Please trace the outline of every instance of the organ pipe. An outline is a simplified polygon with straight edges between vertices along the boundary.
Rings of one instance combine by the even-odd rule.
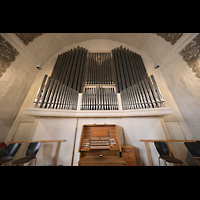
[[[149,77],[141,57],[140,55],[134,52],[122,47],[118,48],[112,50],[114,67],[116,72],[116,79],[118,83],[117,85],[117,90],[121,95],[122,106],[124,110],[129,109],[134,109],[153,108],[165,106],[164,101],[161,95],[161,93],[156,83],[154,76],[152,75]]]
[[[120,93],[123,110],[132,109],[137,109],[156,108],[165,106],[165,102],[162,96],[159,88],[153,75],[149,76],[146,69],[141,56],[134,52],[121,46],[114,49],[110,52],[90,52],[86,49],[78,46],[78,47],[70,50],[59,55],[58,56],[51,74],[50,76],[45,75],[34,102],[34,107],[38,108],[55,109],[66,109],[77,110],[78,93],[82,93],[82,99],[81,110],[118,110],[117,93]]]
[[[88,58],[88,65],[86,81],[86,85],[98,85],[107,84],[109,85],[114,84],[113,79],[111,61],[111,53],[89,53]]]
[[[113,87],[102,87],[98,86],[100,87],[89,87],[85,88],[85,90],[82,95],[82,101],[81,110],[118,110],[117,93],[115,92]]]
[[[84,48],[78,46],[78,47],[66,52],[61,54],[58,56],[50,77],[46,75],[45,76],[36,98],[34,102],[34,107],[40,108],[63,109],[69,109],[76,110],[77,106],[78,96],[78,92],[82,92],[85,79],[85,75],[87,56],[88,51]]]

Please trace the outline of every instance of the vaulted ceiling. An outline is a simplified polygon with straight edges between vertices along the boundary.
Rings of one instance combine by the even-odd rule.
[[[11,33],[7,34],[3,32],[0,36],[0,79],[6,70],[15,59],[21,52],[27,55],[32,58],[35,62],[40,62],[41,57],[46,58],[54,52],[55,52],[67,45],[78,42],[83,41],[95,39],[105,39],[123,42],[130,45],[134,46],[145,51],[155,61],[161,61],[156,64],[162,63],[162,57],[164,57],[172,51],[176,45],[179,46],[177,49],[185,62],[187,62],[188,66],[192,68],[192,71],[196,73],[196,77],[200,78],[200,68],[198,62],[199,62],[200,48],[200,34],[170,33],[138,34],[140,33],[83,33],[55,33],[49,34],[49,37],[44,37],[45,33]],[[34,43],[36,38],[40,38],[39,43],[40,48],[36,46],[35,51],[29,47],[28,47],[30,43]],[[53,49],[47,52],[50,45]],[[182,39],[181,45],[176,43]],[[39,49],[42,52],[38,52]],[[46,54],[42,53],[46,51]],[[40,57],[40,54],[44,56]],[[187,40],[190,39],[190,42]]]

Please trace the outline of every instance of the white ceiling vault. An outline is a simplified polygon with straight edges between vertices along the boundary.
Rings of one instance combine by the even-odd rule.
[[[75,43],[84,41],[97,39],[98,40],[104,39],[109,40],[121,42],[135,47],[147,53],[153,60],[156,65],[161,65],[169,59],[172,55],[178,51],[183,58],[192,69],[196,74],[197,77],[200,77],[200,69],[198,66],[200,50],[200,34],[194,33],[0,33],[0,78],[6,70],[15,59],[16,56],[20,53],[29,58],[33,63],[37,65],[46,61],[50,56],[66,46]]]

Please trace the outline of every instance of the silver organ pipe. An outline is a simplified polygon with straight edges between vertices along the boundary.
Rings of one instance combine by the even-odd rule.
[[[116,85],[117,91],[121,94],[121,98],[123,110],[132,109],[137,109],[154,108],[161,107],[165,106],[164,101],[159,90],[153,75],[149,76],[147,72],[143,62],[141,56],[125,48],[119,47],[112,50],[113,59],[113,63],[115,70],[115,78],[118,83]]]
[[[111,68],[112,68],[111,61],[111,53],[93,53],[89,52],[88,57],[88,69],[87,69],[85,85],[113,85],[114,83],[113,76]]]
[[[85,73],[86,66],[87,56],[88,51],[84,48],[78,46],[78,47],[66,52],[59,55],[56,61],[55,65],[51,74],[51,76],[45,75],[41,86],[39,90],[36,98],[34,102],[34,107],[38,108],[55,109],[59,109],[76,110],[77,106],[78,96],[79,92],[82,92],[83,88]]]
[[[123,110],[132,109],[136,109],[157,108],[166,106],[163,98],[153,75],[149,76],[147,72],[144,64],[140,55],[122,47],[115,48],[110,52],[90,52],[86,49],[78,46],[78,47],[70,50],[59,55],[58,56],[51,74],[50,76],[45,75],[34,102],[34,107],[38,108],[76,110],[77,108],[78,94],[82,92],[82,97],[81,110],[119,110],[118,106],[117,93],[120,93]]]
[[[117,94],[112,87],[103,87],[97,86],[99,87],[89,87],[85,88],[85,90],[82,95],[82,99],[81,110],[118,110]]]

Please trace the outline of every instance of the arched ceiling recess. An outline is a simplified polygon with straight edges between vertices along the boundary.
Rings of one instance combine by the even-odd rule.
[[[103,50],[108,49],[110,44],[114,42],[121,44],[123,43],[127,46],[132,47],[147,54],[156,62],[171,46],[171,44],[166,42],[162,37],[159,37],[155,34],[147,33],[149,34],[143,33],[66,33],[64,34],[58,33],[54,34],[45,34],[40,37],[34,41],[35,45],[33,43],[29,45],[34,47],[35,51],[41,52],[40,56],[44,61],[61,50],[61,49],[65,50],[67,46],[72,46],[81,43],[86,44],[87,42],[94,41],[93,47],[96,45],[96,49],[92,49],[92,45],[87,48],[90,50]],[[108,44],[103,46],[102,43],[105,40],[107,40]],[[48,41],[49,45],[43,43],[43,40]],[[118,46],[113,46],[114,48]],[[38,43],[38,45],[35,44]]]
[[[155,65],[160,65],[167,61],[173,55],[178,52],[182,57],[185,62],[189,65],[187,66],[192,67],[192,70],[197,73],[197,77],[200,73],[200,68],[197,66],[199,61],[200,47],[200,35],[196,33],[127,33],[0,33],[0,78],[9,66],[11,62],[14,62],[15,58],[18,54],[22,54],[30,59],[33,63],[37,65],[43,63],[49,59],[53,55],[54,55],[67,47],[83,42],[96,41],[96,45],[99,49],[103,47],[101,43],[103,40],[107,40],[109,45],[112,41],[116,42],[123,43],[136,49],[147,54],[153,61]]]
[[[44,63],[43,67],[47,67],[50,70],[49,66],[50,67],[52,68],[58,55],[71,49],[76,48],[79,46],[85,48],[90,51],[93,52],[111,52],[111,50],[116,48],[122,46],[139,54],[142,56],[143,60],[146,64],[148,63],[147,69],[148,67],[152,68],[154,65],[154,60],[144,51],[128,44],[116,41],[104,39],[96,39],[92,40],[88,40],[81,42],[71,44],[66,46],[61,49],[58,50],[47,57]]]

